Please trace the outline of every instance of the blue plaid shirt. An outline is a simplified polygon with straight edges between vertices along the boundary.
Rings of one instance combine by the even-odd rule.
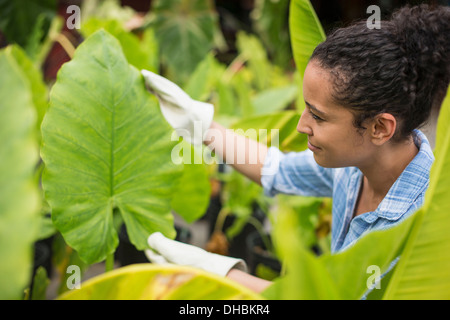
[[[370,231],[385,229],[392,226],[406,218],[422,206],[426,190],[429,184],[429,175],[434,156],[426,136],[420,130],[414,130],[414,136],[419,152],[402,173],[392,186],[387,194],[375,211],[362,214],[353,218],[354,210],[363,176],[361,171],[356,167],[334,168],[323,168],[317,164],[311,151],[293,152],[285,154],[275,147],[270,148],[264,164],[261,181],[266,195],[273,196],[278,193],[319,197],[332,197],[333,201],[332,216],[331,252],[338,252],[348,247],[358,240],[362,235]]]

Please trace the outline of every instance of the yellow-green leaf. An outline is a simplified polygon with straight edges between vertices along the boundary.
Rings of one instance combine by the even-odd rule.
[[[69,291],[58,298],[64,300],[223,300],[230,299],[234,300],[263,299],[259,295],[235,282],[223,277],[194,268],[174,265],[168,266],[155,265],[150,264],[138,264],[120,268],[81,283],[81,288]]]

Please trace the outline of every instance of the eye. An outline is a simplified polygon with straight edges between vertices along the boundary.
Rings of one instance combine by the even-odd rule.
[[[314,120],[318,121],[322,121],[324,120],[315,114],[310,110],[309,111],[309,112]]]

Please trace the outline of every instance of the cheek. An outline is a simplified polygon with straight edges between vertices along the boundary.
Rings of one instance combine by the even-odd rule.
[[[318,164],[323,167],[334,168],[352,166],[357,156],[358,151],[349,144],[344,137],[337,137],[336,134],[333,138],[325,139],[321,139],[326,141],[322,144],[321,143],[322,151],[314,154],[315,159]]]

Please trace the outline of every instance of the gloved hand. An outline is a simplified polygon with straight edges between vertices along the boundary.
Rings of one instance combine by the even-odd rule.
[[[183,137],[188,142],[195,145],[202,145],[204,135],[206,131],[210,126],[213,119],[214,109],[212,104],[194,100],[176,84],[161,76],[147,70],[140,70],[144,77],[147,90],[154,94],[159,100],[161,110],[163,115],[171,126],[175,129],[178,135]]]
[[[245,272],[247,272],[247,267],[245,262],[241,259],[233,258],[208,252],[198,247],[173,240],[167,238],[159,232],[157,232],[150,235],[148,239],[148,244],[154,250],[148,249],[144,251],[148,259],[153,262],[159,264],[164,264],[171,263],[179,265],[196,267],[225,277],[231,269],[236,268]]]

